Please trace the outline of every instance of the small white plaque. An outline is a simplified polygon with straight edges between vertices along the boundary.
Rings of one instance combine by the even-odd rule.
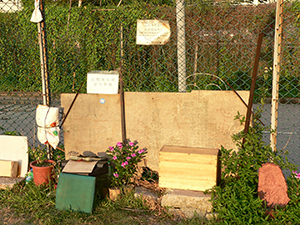
[[[137,20],[137,33],[136,44],[139,45],[162,45],[166,44],[169,40],[171,35],[170,24],[169,26],[169,21],[159,20]]]
[[[114,71],[92,71],[87,74],[87,93],[90,94],[117,94],[118,92],[119,75],[118,72]]]

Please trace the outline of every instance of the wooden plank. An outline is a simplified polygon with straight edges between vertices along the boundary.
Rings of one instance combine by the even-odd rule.
[[[175,153],[174,154],[170,153],[166,153],[160,152],[159,158],[160,162],[165,161],[176,162],[180,163],[181,162],[187,162],[191,164],[199,164],[199,162],[202,164],[212,165],[216,165],[218,157],[214,155],[205,155],[193,154]]]
[[[181,189],[187,190],[204,191],[216,185],[216,182],[212,181],[204,181],[200,180],[198,181],[186,179],[180,181],[179,183],[177,178],[162,179],[160,178],[159,182],[159,186],[164,188],[168,188]]]
[[[19,175],[19,173],[20,169],[19,170],[20,166],[19,168],[19,163],[17,161],[13,161],[12,163],[11,161],[11,172],[10,177],[15,178]]]
[[[0,176],[9,177],[10,177],[14,178],[18,176],[19,168],[19,163],[17,161],[1,160],[0,161]]]
[[[93,169],[94,171],[95,165],[99,162],[97,161],[86,162],[84,161],[77,161],[69,160],[67,164],[65,166],[62,172],[67,173],[83,173],[87,174],[92,173]]]
[[[196,164],[182,163],[162,162],[159,164],[160,168],[159,172],[160,176],[177,177],[193,177],[196,179],[202,179],[202,177],[211,177],[211,180],[216,180],[217,167],[215,166]]]
[[[161,150],[160,152],[164,152],[179,153],[193,154],[210,155],[218,155],[219,150],[217,149],[202,148],[194,147],[176,146],[168,145],[164,145]]]

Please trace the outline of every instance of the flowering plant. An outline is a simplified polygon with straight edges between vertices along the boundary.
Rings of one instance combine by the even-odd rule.
[[[292,173],[293,173],[295,178],[300,179],[300,173],[297,173],[297,171],[292,171]]]
[[[115,147],[109,147],[109,148],[106,152],[107,156],[111,157],[112,163],[114,164],[114,168],[111,175],[111,186],[114,187],[120,187],[120,186],[129,184],[135,173],[136,173],[138,164],[145,156],[147,152],[145,149],[139,149],[137,142],[128,142],[124,144],[125,143],[118,142]]]

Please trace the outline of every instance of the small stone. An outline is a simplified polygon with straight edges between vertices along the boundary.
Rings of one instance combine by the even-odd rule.
[[[262,166],[259,170],[258,192],[258,196],[262,199],[269,208],[275,208],[276,205],[281,207],[285,207],[288,203],[290,199],[289,198],[287,192],[287,185],[284,177],[282,171],[279,166],[272,163],[266,163],[262,165]]]

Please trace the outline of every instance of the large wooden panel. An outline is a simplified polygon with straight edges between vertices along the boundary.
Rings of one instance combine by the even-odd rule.
[[[64,136],[64,141],[66,152],[66,159],[69,159],[70,155],[75,155],[78,153],[82,153],[86,151],[90,151],[96,154],[105,152],[109,146],[115,145],[118,141],[122,141],[121,127],[120,99],[119,95],[89,94],[79,94],[63,126]],[[76,94],[61,94],[61,104],[64,109],[64,113],[67,112]]]
[[[158,171],[159,167],[159,150],[165,145],[171,145],[210,148],[219,149],[221,145],[227,148],[236,148],[230,136],[240,131],[244,128],[234,118],[239,110],[242,115],[246,115],[246,108],[239,98],[231,91],[192,91],[191,93],[141,92],[125,92],[125,103],[127,138],[138,141],[141,148],[145,147],[148,149],[147,160],[148,166],[153,169]],[[122,139],[121,128],[121,119],[119,95],[79,94],[77,99],[64,125],[64,136],[67,159],[72,152],[76,152],[81,153],[85,151],[91,151],[95,153],[101,152],[105,152],[108,147],[114,145]],[[76,94],[62,94],[61,97],[62,106],[66,112]],[[249,91],[238,91],[245,102],[248,102],[249,95]],[[100,103],[101,98],[105,98],[105,104]]]
[[[171,145],[220,149],[222,144],[225,148],[236,149],[236,145],[232,142],[231,135],[242,130],[243,128],[238,121],[234,119],[238,111],[245,116],[247,109],[238,97],[231,91],[193,91],[190,93],[141,93],[125,92],[127,136],[135,140],[138,140],[141,147],[147,147],[149,151],[148,154],[148,166],[158,171],[159,157],[159,150],[165,145]],[[239,92],[245,102],[248,102],[249,94],[248,90]]]

